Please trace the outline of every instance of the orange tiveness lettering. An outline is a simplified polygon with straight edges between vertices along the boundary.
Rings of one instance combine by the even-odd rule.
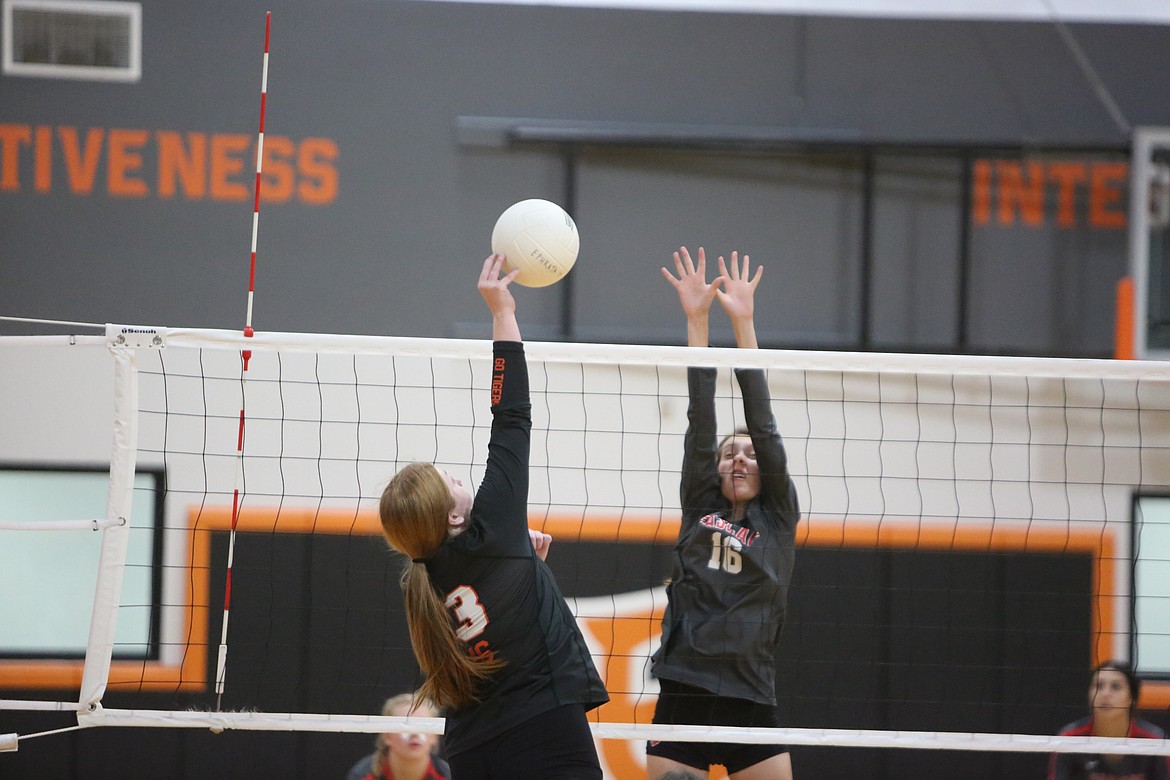
[[[0,191],[50,193],[56,187],[66,187],[73,195],[142,199],[148,198],[244,202],[253,195],[256,139],[242,134],[127,128],[91,128],[22,124],[0,124]],[[262,199],[276,203],[291,202],[314,206],[327,206],[336,201],[341,188],[337,163],[341,153],[336,141],[326,138],[307,138],[300,141],[281,136],[270,136],[265,139],[261,183]],[[60,180],[54,182],[54,171],[59,172]]]

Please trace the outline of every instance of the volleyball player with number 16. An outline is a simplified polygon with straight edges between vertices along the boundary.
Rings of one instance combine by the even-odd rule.
[[[653,658],[652,672],[662,688],[655,710],[654,724],[780,727],[775,690],[775,659],[794,562],[795,532],[800,514],[797,495],[788,471],[787,456],[773,416],[765,375],[761,369],[737,369],[735,373],[742,393],[746,425],[717,443],[715,405],[716,368],[688,368],[690,402],[681,477],[682,517],[660,646]],[[677,291],[687,318],[688,346],[708,347],[708,313],[717,296],[731,319],[739,348],[756,348],[753,299],[763,268],[751,276],[749,258],[732,253],[730,267],[719,257],[719,276],[709,285],[705,279],[705,253],[700,247],[697,268],[685,247],[674,254],[677,277],[663,267],[662,272]],[[654,780],[671,771],[689,768],[706,771],[712,763],[724,765],[732,780],[789,780],[793,774],[787,746],[685,742],[651,742],[647,748],[647,775]]]
[[[403,573],[404,603],[412,645],[425,678],[419,695],[448,709],[445,749],[454,780],[600,780],[602,775],[586,713],[609,699],[579,629],[527,527],[531,409],[527,368],[510,285],[519,271],[503,274],[504,255],[492,254],[484,263],[477,285],[493,316],[493,353],[490,398],[493,418],[483,481],[474,498],[460,480],[428,463],[410,463],[392,478],[381,496],[379,514],[388,544],[409,558]]]

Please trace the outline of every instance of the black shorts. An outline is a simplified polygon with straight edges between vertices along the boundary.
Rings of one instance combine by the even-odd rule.
[[[484,743],[448,757],[453,776],[462,780],[603,780],[592,733],[582,704],[571,704],[541,713],[513,727],[499,736]]]
[[[662,679],[660,683],[661,690],[653,718],[654,724],[733,726],[774,728],[780,726],[778,707],[736,698],[719,696],[703,689],[668,680]],[[731,774],[745,769],[777,755],[789,752],[789,747],[779,744],[757,744],[649,741],[646,754],[672,760],[705,771],[713,764],[720,764]]]

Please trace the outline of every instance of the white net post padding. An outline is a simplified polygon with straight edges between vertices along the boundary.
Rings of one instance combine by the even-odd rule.
[[[107,520],[122,520],[103,529],[98,577],[79,699],[80,711],[92,710],[98,706],[105,692],[114,650],[116,626],[130,533],[129,521],[132,506],[138,442],[138,382],[136,349],[116,346],[111,348],[115,373],[115,408],[107,512]]]

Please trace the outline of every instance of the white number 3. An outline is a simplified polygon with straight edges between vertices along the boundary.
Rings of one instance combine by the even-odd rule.
[[[482,634],[488,625],[489,620],[485,609],[478,600],[478,595],[474,589],[466,585],[461,585],[450,592],[446,597],[445,606],[453,611],[459,624],[456,632],[459,639],[466,642]]]
[[[711,569],[723,569],[726,573],[737,574],[742,570],[742,557],[740,553],[743,544],[736,538],[712,532],[712,553],[707,565]]]

